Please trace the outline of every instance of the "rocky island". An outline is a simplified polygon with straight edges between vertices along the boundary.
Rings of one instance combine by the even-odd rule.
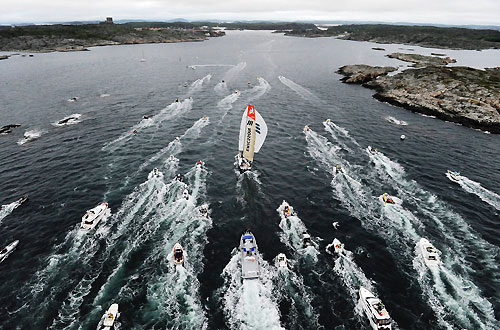
[[[224,36],[224,31],[216,31],[210,28],[203,28],[195,26],[185,27],[168,26],[160,27],[151,27],[147,25],[138,27],[131,24],[115,24],[111,23],[105,24],[63,25],[62,24],[33,26],[22,26],[16,27],[4,26],[0,27],[0,51],[50,52],[55,51],[78,51],[87,50],[88,47],[124,44],[163,43],[193,41],[202,41],[211,37]]]
[[[417,112],[443,119],[463,124],[465,126],[482,129],[494,133],[500,134],[500,68],[491,68],[480,70],[467,67],[448,67],[441,65],[430,65],[420,68],[408,69],[391,76],[386,76],[387,72],[393,71],[394,67],[374,67],[363,65],[349,65],[340,68],[337,72],[347,77],[341,79],[347,83],[357,83],[376,90],[374,97],[379,100]],[[376,77],[374,73],[379,73]]]
[[[288,31],[284,34],[289,36],[310,37],[335,37],[340,39],[390,44],[401,44],[416,45],[424,47],[479,50],[481,49],[500,48],[500,31],[488,29],[474,29],[447,27],[423,26],[390,25],[384,24],[354,24],[352,25],[346,25],[330,26],[325,30],[314,27],[305,29],[304,28]]]

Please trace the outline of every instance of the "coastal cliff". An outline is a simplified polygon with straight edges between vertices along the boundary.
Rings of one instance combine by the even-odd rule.
[[[382,74],[373,77],[373,71],[375,67],[354,65],[340,68],[338,73],[348,76],[345,72],[356,72],[360,77],[357,81],[367,87],[376,90],[374,97],[379,100],[417,112],[434,116],[438,118],[460,123],[465,126],[477,128],[500,134],[500,69],[496,68],[481,70],[465,67],[449,67],[432,65],[420,68],[408,69],[391,77]],[[377,69],[382,72],[385,70]]]

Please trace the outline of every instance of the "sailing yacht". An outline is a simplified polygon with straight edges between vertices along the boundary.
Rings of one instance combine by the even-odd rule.
[[[235,158],[240,172],[243,172],[251,170],[254,154],[259,152],[264,142],[267,135],[267,125],[261,115],[257,111],[253,105],[248,105],[243,114],[240,126],[238,153]]]

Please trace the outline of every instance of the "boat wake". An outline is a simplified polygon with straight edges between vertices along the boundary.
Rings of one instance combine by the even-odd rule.
[[[485,188],[479,183],[472,180],[462,175],[461,174],[459,183],[462,188],[469,193],[477,195],[479,198],[493,207],[498,210],[500,210],[500,195]],[[450,178],[450,174],[446,173],[447,177]]]
[[[237,101],[241,94],[239,91],[236,91],[223,98],[222,100],[218,102],[217,107],[222,108],[220,109],[228,110],[232,109],[232,104]]]
[[[288,87],[295,92],[301,97],[306,100],[310,101],[312,103],[319,104],[323,102],[320,99],[307,89],[303,87],[289,79],[283,76],[279,76],[278,78],[284,85]]]
[[[45,131],[44,130],[32,129],[34,130],[29,130],[24,133],[24,138],[19,140],[17,143],[20,145],[24,145],[26,143],[34,140],[39,138],[39,137],[45,133]]]
[[[217,83],[215,87],[214,86],[214,90],[217,94],[221,95],[224,95],[228,93],[229,90],[226,82],[224,81],[220,81],[222,82]]]
[[[198,79],[193,82],[189,88],[188,95],[198,91],[199,91],[206,83],[207,85],[211,78],[212,77],[210,73],[202,78]]]
[[[266,330],[271,329],[275,330],[280,329],[284,329],[280,323],[280,316],[277,299],[273,285],[273,280],[276,276],[276,269],[268,265],[268,263],[260,258],[260,278],[243,280],[241,276],[241,256],[237,249],[233,249],[231,259],[224,269],[221,275],[224,280],[224,285],[218,291],[224,314],[231,329],[245,329]]]
[[[391,116],[387,116],[386,118],[385,116],[385,120],[391,123],[402,126],[407,126],[408,124],[408,123],[402,120],[399,120]]]
[[[303,235],[307,233],[307,229],[302,221],[293,210],[293,207],[289,206],[290,212],[290,216],[285,216],[284,211],[285,205],[288,205],[284,200],[277,210],[281,219],[279,226],[283,231],[280,235],[280,240],[291,250],[295,252],[298,256],[302,256],[307,259],[317,263],[319,253],[316,248],[315,243],[311,241],[311,245],[304,246]]]
[[[443,328],[450,329],[462,328],[473,329],[493,329],[497,323],[495,319],[493,307],[489,301],[480,296],[480,290],[471,282],[466,278],[455,273],[456,266],[451,268],[449,263],[440,265],[436,268],[428,268],[425,264],[422,254],[420,252],[420,243],[418,242],[415,247],[415,257],[413,260],[413,266],[417,272],[418,276],[418,281],[427,298],[429,304],[435,313],[439,323]]]
[[[68,116],[56,122],[52,123],[53,126],[60,127],[68,125],[73,125],[78,123],[82,121],[80,119],[82,115],[77,113]]]
[[[234,66],[230,69],[224,74],[223,79],[226,81],[230,81],[234,79],[246,66],[247,65],[246,62],[241,62]]]
[[[243,92],[244,97],[245,95],[246,103],[250,103],[250,102],[260,98],[261,97],[270,90],[271,86],[270,85],[264,78],[260,77],[258,77],[258,79],[259,85],[255,86],[252,88]]]
[[[21,204],[20,200],[18,200],[9,204],[3,205],[2,205],[0,209],[0,223],[6,217],[13,212],[13,210],[20,206]]]
[[[135,132],[141,132],[145,129],[154,125],[160,125],[163,121],[172,119],[182,113],[189,111],[192,107],[193,102],[192,98],[188,98],[181,102],[174,102],[162,110],[157,114],[149,118],[145,118],[141,120],[138,124],[130,128],[127,132],[122,134],[116,139],[104,145],[101,150],[106,151],[104,150],[114,151],[117,147],[123,143],[128,141],[133,138]]]

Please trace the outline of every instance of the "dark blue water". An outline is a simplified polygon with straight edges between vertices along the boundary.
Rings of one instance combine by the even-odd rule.
[[[96,328],[104,311],[114,302],[120,305],[119,329],[224,328],[350,329],[370,327],[356,304],[359,285],[369,286],[381,298],[400,329],[454,328],[483,329],[500,328],[499,215],[500,211],[499,136],[412,113],[374,100],[369,89],[340,83],[336,68],[348,64],[398,65],[403,63],[383,56],[383,52],[371,51],[372,44],[337,40],[292,38],[266,32],[236,32],[200,43],[137,45],[93,48],[90,52],[36,54],[33,58],[16,56],[0,62],[0,124],[21,123],[10,135],[0,137],[0,204],[5,206],[0,224],[0,242],[21,241],[17,249],[2,265],[0,293],[0,329]],[[253,103],[269,125],[268,139],[255,159],[255,174],[238,175],[233,164],[241,115],[247,103]],[[241,283],[236,247],[242,230],[252,228],[264,261],[261,282]],[[85,211],[106,200],[112,212],[89,236],[77,233],[80,220]],[[440,250],[443,263],[439,271],[429,271],[414,251],[420,237],[426,237]],[[498,52],[453,51],[453,57],[472,67],[490,66]],[[186,269],[175,269],[168,254],[177,240],[187,249]],[[298,212],[293,227],[286,229],[276,210],[284,199]],[[325,250],[335,237],[344,242],[350,259],[341,260]],[[305,250],[293,241],[302,225],[313,236],[314,248]],[[289,257],[291,266],[288,274],[279,274],[272,259],[282,251]],[[402,200],[398,208],[386,209],[377,198],[386,191]],[[447,169],[458,170],[467,178],[467,188],[452,182],[444,175]],[[52,124],[71,114],[82,114],[77,124],[58,127]],[[210,204],[210,219],[201,218],[197,208],[204,203]],[[30,201],[11,211],[13,202],[26,193]],[[364,149],[370,144],[382,152],[374,159]],[[408,122],[407,126],[394,125],[385,119],[389,116]],[[155,166],[164,174],[162,178],[147,178]],[[171,181],[177,172],[185,173],[185,184]],[[340,162],[345,172],[337,176],[332,169]],[[187,201],[179,197],[186,187],[192,197]],[[205,160],[206,169],[195,169],[197,159]],[[388,51],[407,46],[387,45]],[[302,132],[305,124],[312,126],[308,133]],[[22,141],[26,131],[32,139]],[[139,62],[143,52],[147,62]],[[329,117],[334,124],[323,123]]]

